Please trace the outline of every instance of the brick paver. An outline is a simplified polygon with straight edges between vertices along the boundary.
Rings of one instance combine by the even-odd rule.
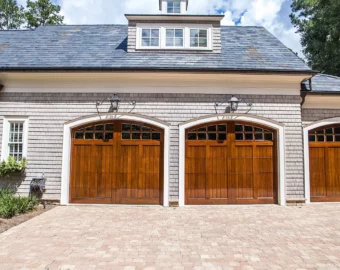
[[[300,207],[258,206],[201,206],[178,208],[113,206],[80,206],[58,207],[14,228],[0,235],[0,269],[165,269],[169,268],[186,269],[340,269],[340,204],[331,203],[329,204],[316,204]]]

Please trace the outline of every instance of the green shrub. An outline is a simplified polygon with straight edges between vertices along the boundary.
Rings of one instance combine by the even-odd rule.
[[[7,161],[3,160],[4,161],[0,162],[0,176],[3,177],[15,172],[24,172],[24,171],[27,166],[27,160],[26,158],[22,158],[24,159],[18,161],[13,157],[10,156]]]
[[[1,190],[0,188],[0,217],[7,219],[12,217],[18,214],[22,214],[35,210],[39,203],[38,200],[34,197],[17,197],[12,190],[5,189]]]

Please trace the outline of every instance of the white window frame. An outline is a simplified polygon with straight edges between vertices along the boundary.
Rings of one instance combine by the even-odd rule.
[[[165,43],[164,43],[166,48],[168,49],[170,48],[175,49],[173,48],[178,49],[183,49],[185,46],[185,39],[186,41],[185,34],[185,29],[183,28],[174,28],[166,27],[165,30]],[[183,32],[183,38],[182,36],[183,42],[183,46],[167,46],[166,41],[167,41],[167,37],[166,34],[167,30],[174,30],[174,31],[178,30],[182,30]],[[171,37],[175,40],[177,38],[175,37]]]
[[[161,45],[161,29],[160,29],[156,27],[141,27],[139,30],[139,40],[138,38],[139,43],[139,47],[143,49],[159,49]],[[142,43],[142,30],[148,30],[152,31],[153,30],[157,30],[159,31],[158,42],[158,46],[143,46]]]
[[[12,123],[23,123],[23,142],[22,157],[27,158],[28,135],[28,124],[29,120],[28,117],[5,117],[3,120],[3,126],[2,143],[1,160],[7,160],[9,156],[9,145],[10,125]]]
[[[204,28],[190,28],[189,31],[189,44],[190,48],[199,49],[204,49],[208,47],[209,47],[209,33],[208,29]],[[207,32],[207,45],[206,47],[202,47],[198,46],[197,47],[191,46],[191,30],[199,30],[197,31],[206,30]],[[199,36],[198,38],[198,43],[199,41]]]
[[[136,49],[139,50],[181,50],[204,51],[212,51],[213,47],[212,42],[212,30],[213,28],[211,24],[185,24],[187,25],[179,24],[173,24],[169,23],[157,24],[138,23],[136,27]],[[183,29],[184,36],[183,37],[184,47],[170,47],[166,46],[166,29]],[[160,41],[158,47],[149,47],[141,46],[142,42],[142,29],[159,29],[160,37],[159,35]],[[190,47],[190,29],[196,29],[207,30],[208,46],[206,47]]]
[[[181,0],[167,0],[166,3],[166,14],[172,14],[176,15],[177,14],[181,14],[182,12],[182,5]],[[179,7],[180,9],[178,13],[175,12],[171,13],[168,12],[169,5],[169,1],[170,2],[174,3],[175,2],[179,3]]]

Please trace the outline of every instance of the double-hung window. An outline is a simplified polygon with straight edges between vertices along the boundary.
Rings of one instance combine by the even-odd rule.
[[[166,47],[183,47],[184,45],[184,38],[183,29],[166,29]]]
[[[208,30],[206,29],[190,29],[190,47],[207,48],[208,46]]]
[[[181,12],[181,2],[179,1],[173,0],[175,1],[167,1],[167,13],[170,14],[180,14]]]
[[[160,39],[160,30],[158,29],[143,29],[145,28],[141,29],[141,35],[142,37],[141,42],[141,46],[144,47],[159,47]]]
[[[13,157],[17,160],[22,160],[23,156],[23,132],[24,122],[10,122],[9,139],[8,145],[9,149],[9,156]]]
[[[5,118],[3,126],[2,147],[2,153],[1,160],[7,160],[9,156],[17,160],[21,160],[26,157],[27,153],[27,139],[28,119],[22,118],[24,119],[10,118]]]

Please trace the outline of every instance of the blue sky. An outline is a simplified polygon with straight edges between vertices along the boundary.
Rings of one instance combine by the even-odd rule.
[[[291,11],[290,6],[292,0],[189,0],[189,7],[188,12],[194,14],[226,14],[221,24],[228,25],[234,25],[245,26],[252,25],[263,26],[284,43],[288,47],[303,56],[300,41],[300,37],[296,32],[290,21],[289,15]],[[52,0],[53,3],[58,4],[62,7],[62,13],[65,17],[66,24],[125,24],[126,20],[124,16],[125,13],[158,13],[158,0]],[[27,0],[18,0],[18,4],[24,4]]]

